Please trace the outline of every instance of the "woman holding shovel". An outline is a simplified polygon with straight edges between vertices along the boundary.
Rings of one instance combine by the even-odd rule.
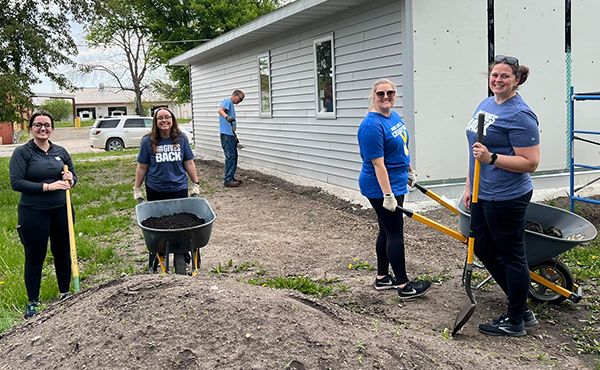
[[[54,261],[56,274],[61,300],[69,296],[71,273],[71,261],[66,196],[66,192],[76,184],[77,179],[69,153],[62,147],[54,144],[49,140],[54,128],[54,121],[48,112],[41,111],[33,114],[29,120],[28,128],[34,139],[15,149],[10,161],[10,180],[12,189],[21,193],[18,209],[18,221],[17,230],[25,251],[24,279],[29,302],[26,308],[25,318],[31,318],[39,309],[39,297],[43,265],[47,252],[48,238]],[[68,166],[69,171],[63,172],[64,165]]]
[[[404,195],[408,192],[407,183],[413,187],[416,183],[416,174],[410,163],[409,144],[408,133],[399,115],[392,110],[396,92],[395,86],[389,79],[381,79],[375,82],[371,92],[369,112],[358,129],[358,139],[362,164],[362,168],[359,178],[359,185],[361,192],[369,201],[377,214],[379,226],[379,233],[376,244],[378,274],[375,283],[375,289],[396,289],[400,298],[412,298],[424,295],[431,288],[431,282],[427,281],[415,282],[408,279],[406,271],[403,232],[403,213],[396,210],[397,205],[403,205]],[[391,264],[394,276],[389,274],[389,264]]]
[[[200,192],[200,187],[193,154],[187,136],[180,131],[175,116],[168,108],[158,108],[154,114],[151,132],[142,139],[140,150],[137,159],[137,164],[133,194],[136,200],[143,201],[143,194],[141,190],[141,186],[145,179],[147,200],[149,201],[186,198],[188,194],[188,181],[186,172],[192,182],[190,189],[190,196],[198,196]],[[185,257],[187,264],[192,259],[186,252]]]
[[[519,64],[518,58],[498,54],[490,67],[489,86],[494,95],[486,99],[478,106],[467,128],[467,136],[471,153],[469,171],[463,203],[470,210],[471,202],[474,164],[476,159],[481,162],[478,199],[480,210],[471,222],[471,227],[474,233],[474,252],[508,297],[507,311],[490,323],[479,325],[479,330],[485,334],[500,336],[521,336],[526,334],[525,327],[534,325],[538,323],[533,313],[527,309],[526,302],[530,284],[530,277],[525,248],[525,214],[533,192],[533,187],[530,176],[538,167],[540,156],[538,118],[517,92],[517,88],[527,80],[530,69]],[[485,114],[484,143],[477,143],[477,116],[481,113]]]

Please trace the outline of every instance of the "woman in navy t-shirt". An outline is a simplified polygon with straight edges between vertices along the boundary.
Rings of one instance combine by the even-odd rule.
[[[397,205],[402,205],[407,190],[407,183],[411,186],[416,185],[416,174],[410,163],[409,142],[408,133],[399,115],[392,110],[396,92],[395,85],[388,78],[376,81],[371,92],[369,112],[358,129],[358,140],[362,162],[362,168],[359,178],[359,186],[362,194],[367,197],[378,217],[379,233],[376,244],[378,275],[375,281],[375,290],[397,288],[400,298],[411,298],[421,296],[429,290],[431,283],[427,281],[419,282],[410,282],[406,274],[403,232],[403,213],[396,210]],[[395,276],[389,274],[390,263]]]
[[[517,92],[517,88],[527,80],[530,69],[519,64],[518,58],[498,55],[490,67],[489,86],[494,95],[484,100],[476,110],[467,127],[467,134],[470,152],[469,171],[463,203],[468,210],[471,205],[473,176],[475,159],[481,161],[478,200],[480,211],[471,222],[475,241],[474,252],[509,298],[507,312],[488,324],[479,325],[479,330],[485,334],[492,335],[521,336],[526,334],[525,327],[537,324],[537,320],[526,304],[530,283],[530,277],[525,248],[525,217],[527,208],[532,196],[533,188],[529,174],[534,172],[539,164],[540,152],[538,118]],[[485,114],[484,143],[477,143],[477,118],[480,113]]]
[[[134,199],[143,201],[143,195],[140,186],[145,179],[147,200],[150,201],[185,198],[188,196],[188,181],[186,172],[192,182],[190,192],[191,196],[198,196],[200,192],[200,187],[193,154],[187,136],[179,130],[176,118],[169,109],[165,108],[155,110],[151,132],[143,137],[137,159],[137,164],[134,189]],[[185,254],[186,263],[190,261],[190,256]]]

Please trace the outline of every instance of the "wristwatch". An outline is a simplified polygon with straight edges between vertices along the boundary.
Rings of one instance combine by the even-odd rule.
[[[498,159],[498,155],[496,153],[492,153],[491,156],[491,161],[489,163],[490,165],[494,165],[495,161]]]

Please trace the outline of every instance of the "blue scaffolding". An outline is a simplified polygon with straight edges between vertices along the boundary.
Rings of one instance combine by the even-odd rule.
[[[584,185],[574,189],[574,181],[575,167],[593,170],[600,170],[600,167],[587,165],[583,164],[575,163],[574,158],[574,141],[577,140],[596,145],[600,145],[600,142],[594,141],[577,136],[576,134],[595,135],[600,135],[600,132],[592,131],[575,130],[575,115],[574,117],[575,101],[596,100],[600,100],[600,92],[584,93],[574,93],[574,89],[571,85],[570,92],[570,123],[569,127],[570,131],[570,160],[569,164],[570,172],[570,206],[571,212],[574,212],[574,201],[581,201],[591,203],[600,204],[600,201],[576,196],[574,193],[600,180],[600,177]]]

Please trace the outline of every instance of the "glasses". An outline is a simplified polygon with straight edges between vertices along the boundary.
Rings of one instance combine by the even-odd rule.
[[[390,90],[386,92],[382,91],[378,91],[376,92],[377,98],[378,96],[381,100],[386,94],[388,97],[389,98],[394,98],[396,93],[396,91],[392,90]]]
[[[236,95],[239,99],[239,102],[241,102],[245,99],[239,95],[236,94]]]
[[[51,123],[44,123],[34,122],[33,124],[32,122],[32,127],[37,129],[41,129],[43,127],[47,129],[51,129],[52,126]]]
[[[173,117],[171,116],[159,116],[161,117],[157,117],[157,121],[169,120]]]
[[[519,62],[517,58],[509,56],[501,55],[496,55],[495,58],[495,63],[501,63],[506,62],[506,64],[510,65],[514,65],[519,66]]]

